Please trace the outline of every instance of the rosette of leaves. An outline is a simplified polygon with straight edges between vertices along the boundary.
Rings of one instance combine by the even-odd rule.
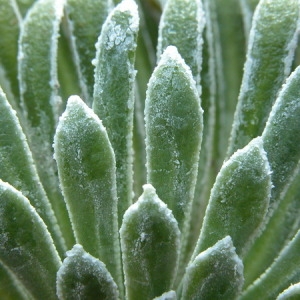
[[[296,299],[300,297],[300,202],[299,168],[300,150],[300,78],[298,41],[300,4],[298,0],[176,0],[156,1],[64,0],[0,0],[0,274],[0,299],[226,299]]]

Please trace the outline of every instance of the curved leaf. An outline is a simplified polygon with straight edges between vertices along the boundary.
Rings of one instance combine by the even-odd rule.
[[[105,300],[118,300],[118,288],[110,274],[103,263],[86,252],[84,250],[81,245],[76,244],[71,250],[67,252],[67,256],[61,266],[57,273],[57,294],[59,299],[64,300],[82,299]]]
[[[225,162],[218,175],[216,181],[212,190],[203,225],[196,248],[193,255],[193,259],[201,252],[205,250],[226,235],[230,235],[236,248],[237,255],[242,255],[253,242],[263,224],[268,208],[271,191],[271,173],[265,153],[262,146],[262,138],[257,138],[252,141],[243,149],[238,151],[226,162]]]
[[[217,242],[214,246],[199,254],[190,264],[187,268],[183,283],[182,300],[214,299],[219,300],[235,299],[240,292],[244,281],[243,274],[243,263],[236,253],[231,238],[228,236]]]
[[[61,256],[63,256],[66,250],[66,245],[54,214],[50,203],[42,186],[35,167],[31,153],[24,134],[15,113],[7,101],[5,96],[0,87],[0,158],[1,172],[0,177],[3,181],[7,182],[23,193],[27,197],[47,226],[53,238]]]
[[[295,49],[297,44],[299,14],[300,8],[298,0],[283,1],[281,0],[264,0],[260,1],[254,14],[249,40],[249,44],[247,53],[247,57],[244,68],[244,73],[231,134],[231,138],[228,153],[229,156],[236,150],[245,146],[251,139],[256,137],[261,134],[264,128],[273,103],[279,90],[290,71]]]
[[[180,237],[180,234],[177,223],[172,213],[162,201],[157,196],[153,187],[149,184],[143,186],[144,192],[137,202],[131,206],[125,213],[122,225],[120,231],[121,243],[127,300],[137,299],[152,299],[171,289],[176,274],[178,261]]]
[[[55,299],[56,295],[55,289],[56,273],[62,263],[55,248],[51,237],[46,226],[29,202],[21,193],[8,184],[0,181],[0,259],[15,275],[36,299]]]
[[[138,10],[137,6],[133,0],[123,0],[111,13],[103,25],[101,34],[96,45],[97,52],[95,62],[95,80],[93,109],[103,122],[106,128],[116,156],[118,199],[119,197],[118,208],[119,224],[121,224],[122,218],[125,211],[132,202],[133,195],[132,170],[133,151],[132,144],[133,119],[134,101],[134,85],[136,72],[134,68],[135,55],[137,36],[139,24]]]
[[[82,244],[85,249],[92,255],[98,258],[106,264],[107,268],[119,285],[122,284],[120,260],[120,253],[118,233],[117,214],[117,202],[115,168],[115,161],[114,154],[105,129],[99,119],[92,110],[88,108],[78,96],[73,96],[69,98],[66,110],[60,120],[54,140],[55,158],[57,162],[59,175],[61,186],[67,205],[77,243]]]
[[[56,167],[53,157],[52,143],[58,116],[60,113],[60,99],[58,95],[57,68],[56,69],[57,49],[57,41],[59,33],[59,26],[63,11],[63,7],[64,1],[58,0],[41,0],[35,2],[28,12],[22,24],[19,41],[18,65],[21,102],[22,108],[26,118],[26,128],[24,128],[33,156],[35,160],[39,176],[42,182],[48,197],[51,202],[59,223],[69,244],[74,242],[65,205],[63,201],[59,187]]]
[[[295,300],[299,299],[300,295],[300,283],[295,283],[297,284],[294,284],[289,287],[281,293],[280,293],[276,299],[277,300]]]

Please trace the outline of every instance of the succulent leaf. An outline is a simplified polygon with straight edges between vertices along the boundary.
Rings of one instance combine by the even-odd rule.
[[[152,300],[177,300],[176,292],[174,291],[171,291],[167,292],[158,297],[156,297]]]
[[[65,9],[66,9],[69,27],[71,31],[71,39],[73,53],[77,68],[77,71],[79,75],[83,98],[90,107],[92,102],[94,83],[94,66],[92,65],[92,61],[95,57],[95,44],[100,33],[103,24],[107,17],[109,12],[112,8],[113,4],[111,0],[92,0],[88,1],[84,0],[67,0]]]
[[[183,290],[181,299],[186,300],[211,299],[222,300],[235,299],[241,291],[244,279],[243,276],[243,263],[236,253],[231,238],[228,236],[219,241],[215,245],[201,253],[191,262],[187,268],[183,283]]]
[[[245,146],[249,141],[262,133],[272,106],[281,87],[290,71],[295,50],[297,44],[298,28],[300,6],[298,0],[285,1],[279,0],[270,1],[268,0],[261,0],[258,5],[253,17],[252,27],[250,33],[248,51],[244,69],[244,73],[231,134],[231,139],[228,151],[228,155]]]
[[[116,158],[118,199],[119,198],[118,206],[119,224],[121,224],[122,218],[125,211],[132,203],[133,195],[132,170],[133,156],[132,141],[134,98],[134,86],[136,71],[134,70],[135,54],[137,43],[137,35],[139,27],[138,7],[133,0],[124,0],[112,11],[103,25],[101,34],[96,45],[97,52],[95,62],[95,79],[93,108],[96,114],[99,116],[107,130]]]
[[[38,176],[31,153],[21,126],[15,112],[11,107],[8,102],[5,95],[0,88],[0,158],[1,172],[0,176],[1,180],[7,182],[23,193],[27,197],[47,226],[49,230],[61,256],[63,256],[66,250],[66,246],[60,229],[50,203],[48,199]]]
[[[0,259],[2,263],[14,273],[18,280],[29,290],[30,294],[37,299],[55,299],[56,295],[55,289],[56,273],[62,263],[45,224],[39,216],[34,208],[22,194],[7,183],[0,181]]]
[[[300,283],[295,283],[297,284],[294,284],[289,287],[281,293],[280,293],[276,299],[277,300],[295,300],[299,299],[300,293]]]
[[[67,256],[64,260],[60,268],[57,273],[57,295],[60,300],[87,299],[100,300],[117,300],[119,295],[117,285],[103,263],[85,251],[81,245],[77,244],[71,250],[67,252]]]
[[[66,110],[60,119],[54,141],[55,157],[58,167],[59,176],[63,193],[68,209],[77,243],[79,243],[92,255],[104,262],[117,283],[122,285],[121,272],[117,217],[117,204],[115,162],[114,154],[105,129],[98,117],[78,96],[73,96],[69,98]]]
[[[164,7],[159,26],[159,32],[157,52],[157,56],[159,59],[167,47],[171,45],[175,46],[185,62],[190,68],[194,77],[198,91],[201,93],[200,82],[200,76],[202,61],[202,52],[203,40],[202,35],[205,23],[204,10],[203,12],[202,2],[198,0],[193,0],[189,1],[185,0],[169,0]]]
[[[264,223],[264,217],[266,216],[271,194],[271,173],[265,152],[262,146],[262,140],[260,137],[253,140],[244,148],[234,153],[230,159],[225,162],[218,175],[214,185],[206,212],[205,217],[197,245],[193,255],[193,259],[201,252],[212,246],[223,236],[230,235],[236,248],[237,255],[242,255],[252,243]]]
[[[162,201],[157,196],[154,188],[149,184],[143,186],[144,192],[136,203],[132,204],[125,213],[122,225],[120,231],[122,255],[125,278],[126,294],[127,299],[131,300],[136,299],[152,299],[171,289],[175,278],[178,262],[180,239],[180,233],[177,222],[172,213]]]

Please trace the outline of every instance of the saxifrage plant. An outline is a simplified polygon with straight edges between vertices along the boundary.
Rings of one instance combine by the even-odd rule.
[[[299,183],[300,135],[300,77],[298,43],[300,4],[298,0],[191,0],[145,1],[124,0],[120,4],[105,0],[0,0],[0,171],[0,299],[277,299],[296,299],[300,297],[300,187]]]

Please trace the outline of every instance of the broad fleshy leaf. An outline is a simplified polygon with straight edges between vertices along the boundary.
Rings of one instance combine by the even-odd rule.
[[[209,299],[222,300],[235,299],[240,292],[244,281],[243,274],[243,263],[236,253],[231,238],[228,236],[217,242],[215,245],[199,254],[190,264],[187,268],[183,283],[182,300],[188,300]]]
[[[181,57],[174,46],[169,46],[165,51],[149,82],[147,94],[145,110],[147,169],[147,181],[155,187],[158,195],[168,206],[172,211],[179,225],[180,230],[183,232],[189,218],[191,202],[193,198],[197,174],[199,157],[202,135],[203,112],[200,106],[200,101],[194,80],[190,70]]]
[[[300,9],[298,0],[285,1],[279,0],[263,0],[260,1],[254,14],[249,40],[249,44],[244,69],[244,73],[231,134],[231,139],[228,151],[229,156],[236,150],[245,146],[249,141],[262,133],[276,96],[290,71],[295,50],[297,44],[299,13]]]
[[[284,248],[273,263],[267,270],[264,274],[263,274],[251,285],[244,291],[240,298],[242,300],[265,299],[273,299],[283,290],[289,287],[291,284],[298,283],[300,278],[300,272],[298,267],[300,264],[300,258],[299,254],[300,248],[300,229],[295,236]]]
[[[70,29],[71,31],[71,41],[73,49],[74,58],[76,63],[78,75],[79,75],[81,88],[83,97],[88,105],[91,106],[92,102],[94,83],[94,66],[92,65],[92,61],[95,57],[95,44],[101,32],[102,25],[107,17],[109,12],[112,8],[113,4],[111,0],[66,0],[66,11]]]
[[[133,0],[124,0],[113,10],[103,25],[101,34],[96,45],[95,74],[94,99],[93,106],[94,111],[102,120],[107,132],[115,153],[117,171],[118,207],[119,225],[121,223],[124,212],[129,207],[132,202],[133,195],[132,170],[133,154],[132,141],[134,98],[134,85],[136,72],[134,68],[136,44],[139,24],[138,8],[136,4]]]
[[[167,292],[158,297],[156,297],[152,300],[177,300],[176,292],[174,291],[171,291]]]
[[[262,140],[260,137],[253,140],[244,148],[235,152],[229,160],[225,162],[218,175],[216,181],[212,190],[203,225],[196,248],[193,255],[193,259],[200,253],[213,245],[224,236],[230,235],[236,248],[236,253],[242,256],[259,232],[264,221],[267,211],[271,194],[271,171],[267,159],[266,154],[262,146]]]
[[[157,196],[154,188],[149,184],[143,186],[144,191],[138,201],[129,207],[124,216],[123,223],[120,230],[121,244],[125,281],[127,299],[131,300],[138,299],[152,299],[171,289],[174,281],[177,269],[180,247],[180,232],[176,221],[172,213],[162,201]]]
[[[27,141],[15,112],[11,107],[6,99],[5,95],[0,88],[0,160],[1,172],[0,176],[1,180],[7,182],[20,191],[27,197],[47,226],[49,230],[61,256],[63,256],[66,249],[66,245],[54,214],[50,203],[43,188],[39,179]]]
[[[55,299],[56,295],[55,289],[56,273],[62,263],[46,226],[35,210],[21,193],[8,184],[0,180],[0,259],[15,275],[36,299]]]
[[[60,113],[60,99],[58,95],[57,68],[56,69],[57,49],[57,41],[59,33],[59,26],[63,11],[64,0],[41,0],[35,2],[28,12],[21,27],[19,42],[18,63],[19,80],[21,101],[22,108],[26,118],[26,127],[24,130],[28,138],[29,145],[36,163],[38,173],[50,201],[69,245],[74,243],[65,205],[62,198],[58,183],[56,166],[53,157],[52,143],[58,116]]]
[[[159,26],[159,33],[157,51],[157,56],[159,59],[167,47],[171,45],[175,46],[185,62],[190,68],[194,77],[198,91],[201,93],[200,80],[200,76],[202,61],[202,52],[203,40],[202,35],[205,23],[204,13],[201,0],[169,0],[164,7]]]
[[[57,162],[62,191],[65,198],[77,243],[80,243],[88,253],[98,258],[106,264],[107,268],[114,278],[114,279],[120,286],[122,281],[121,275],[119,242],[118,235],[117,212],[116,178],[115,171],[115,157],[105,129],[96,114],[77,96],[71,96],[69,100],[65,111],[60,119],[54,140],[55,158]]]
[[[64,260],[60,268],[57,273],[57,295],[60,300],[86,299],[101,300],[115,300],[119,299],[118,288],[111,275],[108,271],[103,263],[85,251],[81,245],[77,244],[71,250],[67,252],[67,256]]]

